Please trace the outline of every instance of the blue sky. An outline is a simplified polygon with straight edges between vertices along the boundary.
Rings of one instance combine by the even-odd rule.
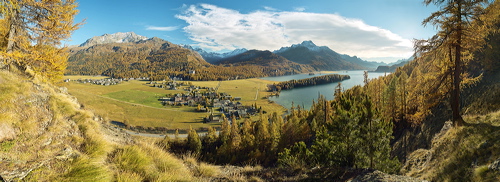
[[[208,0],[204,1],[176,0],[77,0],[80,12],[75,19],[76,23],[85,19],[85,24],[78,30],[74,32],[69,45],[77,45],[94,36],[119,32],[131,32],[148,37],[158,37],[176,44],[187,44],[210,51],[219,52],[225,52],[239,48],[266,50],[276,50],[282,47],[300,43],[305,40],[312,40],[317,46],[327,46],[338,53],[361,57],[366,60],[391,62],[411,56],[412,52],[411,40],[415,38],[420,39],[428,38],[436,33],[433,27],[424,28],[421,24],[422,20],[438,9],[424,6],[421,0],[274,0]]]

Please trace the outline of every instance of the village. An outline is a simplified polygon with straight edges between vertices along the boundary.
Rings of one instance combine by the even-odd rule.
[[[238,119],[245,118],[249,118],[262,110],[255,105],[250,106],[246,106],[241,103],[241,97],[234,97],[226,93],[221,92],[217,92],[217,88],[204,87],[194,86],[189,82],[187,86],[185,82],[178,83],[174,81],[159,83],[153,81],[149,83],[153,87],[176,90],[181,86],[185,86],[184,89],[185,93],[169,94],[158,99],[165,106],[180,106],[197,107],[196,112],[204,112],[211,113],[204,120],[205,123],[215,122],[219,122],[222,120],[222,116],[232,120],[232,118]],[[214,113],[218,111],[219,114]]]
[[[149,78],[147,77],[141,77],[137,78],[124,78],[126,79],[120,78],[119,79],[113,78],[95,79],[80,79],[76,80],[66,79],[63,81],[66,82],[74,81],[78,83],[87,84],[91,84],[105,86],[116,85],[122,83],[123,81],[136,80],[149,80]]]
[[[261,111],[255,105],[251,106],[245,106],[240,102],[241,98],[239,97],[233,97],[225,93],[219,93],[215,92],[214,88],[203,88],[191,86],[187,88],[186,87],[187,93],[181,94],[171,94],[164,97],[158,99],[163,105],[168,106],[182,106],[197,107],[196,112],[204,112],[211,113],[204,120],[205,123],[214,122],[220,122],[222,118],[221,116],[227,117],[230,121],[233,117],[237,119],[247,118]],[[221,114],[214,114],[216,110]],[[201,88],[204,91],[200,91]]]
[[[127,81],[136,80],[146,81],[144,85],[146,86],[169,90],[178,90],[183,89],[185,93],[168,94],[157,99],[166,107],[180,107],[178,106],[196,107],[195,112],[205,112],[209,114],[203,119],[203,123],[221,122],[224,116],[229,120],[245,118],[249,118],[254,115],[261,112],[261,108],[257,108],[257,105],[246,106],[241,103],[241,97],[234,97],[226,93],[218,92],[218,88],[220,84],[216,87],[202,87],[193,85],[191,82],[182,81],[182,78],[171,77],[170,80],[154,81],[147,81],[150,78],[144,77],[140,78],[134,78],[116,79],[112,78],[98,79],[81,79],[75,80],[67,79],[63,81],[68,82],[72,81],[83,84],[89,84],[107,86],[116,85]]]

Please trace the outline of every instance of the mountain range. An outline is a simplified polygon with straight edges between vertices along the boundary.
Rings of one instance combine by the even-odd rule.
[[[225,58],[234,56],[247,52],[248,50],[244,48],[240,49],[236,49],[232,51],[224,53],[208,52],[200,48],[193,48],[192,46],[188,45],[183,45],[183,47],[189,49],[193,50],[197,52],[209,63],[215,63],[220,60]]]
[[[336,52],[325,46],[317,46],[311,41],[304,41],[299,44],[294,44],[289,47],[283,47],[276,51],[238,49],[224,53],[208,52],[200,48],[194,48],[188,45],[177,45],[157,37],[149,38],[130,32],[118,33],[92,37],[77,47],[70,48],[70,57],[68,61],[68,68],[65,74],[105,75],[119,77],[150,76],[159,74],[163,77],[174,75],[186,75],[189,70],[200,70],[214,66],[223,66],[218,69],[229,69],[223,67],[240,66],[252,66],[252,68],[244,68],[245,71],[251,69],[254,76],[274,76],[315,71],[358,70],[365,69],[374,70],[379,66],[388,66],[384,63],[368,62],[355,56],[343,55]],[[239,74],[239,78],[248,77],[249,73],[245,76]],[[260,73],[254,72],[261,69]]]
[[[88,40],[100,40],[98,41],[88,41],[96,44],[83,44],[78,47],[70,48],[70,56],[68,60],[68,65],[65,74],[104,75],[121,78],[132,77],[153,77],[157,76],[166,77],[175,71],[180,73],[211,66],[197,52],[193,51],[159,38],[155,37],[147,39],[129,33],[130,37],[124,37],[104,35],[99,37],[95,37]],[[112,39],[105,39],[108,37],[112,37]]]
[[[389,64],[378,62],[371,62],[363,60],[355,56],[352,57],[348,55],[336,53],[336,52],[325,46],[317,46],[311,40],[305,41],[299,44],[294,44],[289,47],[283,47],[278,50],[272,51],[273,54],[276,54],[296,63],[310,65],[316,70],[347,70],[366,69],[373,70],[380,66],[386,66]],[[200,48],[194,48],[188,45],[184,45],[183,47],[196,51],[208,62],[212,64],[218,64],[223,62],[226,64],[231,62],[231,57],[247,52],[248,50],[244,48],[224,53],[208,52]],[[241,57],[238,57],[238,60],[234,60],[237,62],[241,62]]]

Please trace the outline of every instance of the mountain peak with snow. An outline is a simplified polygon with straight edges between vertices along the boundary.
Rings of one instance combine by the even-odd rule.
[[[89,47],[94,45],[112,43],[122,43],[135,42],[148,39],[147,37],[135,34],[134,32],[116,32],[118,33],[110,34],[105,34],[101,36],[95,36],[89,39],[85,42],[78,47]]]
[[[184,48],[190,49],[199,53],[207,62],[212,63],[220,60],[225,58],[234,56],[247,52],[248,50],[244,48],[236,49],[232,51],[223,53],[212,52],[208,52],[200,48],[193,48],[192,46],[188,45],[183,45]]]
[[[315,44],[310,40],[306,41],[304,41],[300,44],[295,44],[291,46],[301,46],[310,48],[314,48],[318,46]]]
[[[318,52],[326,48],[328,49],[328,47],[324,46],[318,46],[315,44],[310,40],[306,40],[299,44],[294,44],[290,47],[283,47],[278,50],[274,51],[274,53],[279,53],[284,52],[292,48],[295,48],[304,47],[312,51]]]

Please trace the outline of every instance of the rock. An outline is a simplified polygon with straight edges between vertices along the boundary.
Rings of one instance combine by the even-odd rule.
[[[0,123],[0,142],[4,141],[5,140],[11,140],[15,138],[16,137],[15,130],[10,124],[6,123]]]
[[[69,147],[67,147],[60,151],[58,155],[55,158],[57,159],[64,160],[74,157],[78,156],[77,155],[72,148],[68,146]]]
[[[366,170],[363,172],[354,178],[355,179],[350,180],[350,182],[363,182],[367,181],[374,182],[428,182],[425,180],[423,180],[407,176],[397,175],[393,175],[387,174],[377,170],[373,171],[374,170]]]
[[[500,158],[496,160],[494,162],[488,166],[488,169],[495,171],[500,171]]]

